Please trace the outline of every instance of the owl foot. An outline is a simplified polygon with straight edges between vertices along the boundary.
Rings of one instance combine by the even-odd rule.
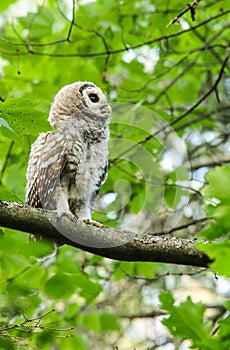
[[[99,228],[104,228],[105,226],[103,224],[96,221],[87,219],[85,219],[81,220],[81,221],[87,224],[95,226]]]
[[[36,235],[34,234],[30,234],[29,237],[29,242],[33,243],[44,240],[45,239],[41,237],[43,236]]]
[[[78,219],[74,214],[69,211],[70,212],[64,212],[58,215],[58,220],[60,220],[64,217],[73,222],[77,222],[78,220]]]

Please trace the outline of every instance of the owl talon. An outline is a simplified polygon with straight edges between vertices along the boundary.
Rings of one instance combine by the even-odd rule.
[[[41,236],[33,234],[30,234],[29,237],[29,242],[33,243],[44,240],[45,239]]]
[[[105,226],[103,224],[96,221],[87,219],[85,219],[81,220],[81,221],[87,224],[95,226],[99,228],[104,228]]]
[[[58,220],[60,220],[64,217],[65,217],[69,220],[72,221],[77,222],[78,220],[77,216],[76,216],[70,212],[64,212],[60,215],[58,215]]]

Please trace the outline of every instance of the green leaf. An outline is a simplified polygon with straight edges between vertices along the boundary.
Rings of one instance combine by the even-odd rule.
[[[0,102],[0,114],[14,132],[12,133],[12,138],[15,133],[15,138],[17,138],[16,134],[21,135],[33,135],[37,136],[40,132],[49,130],[51,129],[50,125],[47,121],[47,117],[42,111],[38,109],[39,103],[26,98],[19,98],[17,99],[8,99],[4,102]]]
[[[8,7],[16,2],[16,0],[9,0],[11,1],[7,0],[1,0],[0,5],[0,10],[1,12],[5,11]]]
[[[230,168],[227,164],[220,167],[216,167],[208,172],[206,176],[207,184],[202,191],[207,203],[205,208],[208,216],[212,216],[217,220],[216,223],[212,223],[210,227],[199,234],[203,238],[212,239],[217,238],[222,236],[223,237],[228,235],[230,231],[229,211],[230,195]]]
[[[161,292],[159,298],[161,302],[161,308],[165,310],[169,310],[168,311],[173,308],[173,305],[175,301],[172,294],[169,292]]]
[[[1,184],[0,189],[0,199],[5,201],[20,202],[21,202],[21,200],[16,194],[12,192],[12,190],[5,185]]]
[[[224,165],[220,167],[216,167],[209,171],[206,175],[206,181],[208,182],[208,186],[207,184],[202,191],[202,193],[205,197],[206,198],[217,198],[223,203],[229,204],[230,194],[230,166],[226,165]]]
[[[97,283],[91,282],[88,276],[79,273],[77,274],[76,275],[76,284],[79,289],[80,287],[80,290],[79,295],[85,298],[85,300],[89,303],[93,301],[100,293],[103,289],[99,283]]]
[[[64,273],[57,273],[49,279],[46,283],[44,287],[44,290],[47,296],[48,296],[55,299],[66,299],[70,297],[76,290],[77,287],[76,282],[76,276],[70,274]]]
[[[87,276],[81,273],[70,274],[62,272],[61,273],[57,273],[48,280],[45,285],[45,293],[49,296],[56,299],[66,299],[72,295],[75,291],[79,290],[79,295],[86,299],[88,303],[95,299],[101,291],[102,287],[97,283],[91,282]]]
[[[21,271],[29,265],[27,260],[23,255],[14,253],[15,254],[11,254],[10,252],[10,248],[12,248],[12,246],[9,246],[9,250],[0,252],[0,260],[1,264],[0,269],[1,267],[1,273],[3,273],[9,277],[7,278],[10,278],[18,274],[19,271]]]
[[[9,335],[5,334],[6,335],[1,335],[0,340],[0,349],[5,350],[16,350],[17,348],[17,346],[15,342],[14,343],[12,339],[11,339]]]
[[[214,261],[211,265],[211,266],[217,273],[218,274],[223,275],[227,277],[230,277],[230,242],[227,238],[227,240],[221,242],[215,243],[202,244],[201,242],[197,243],[197,246],[199,250],[205,251],[208,256],[212,259],[214,259]]]
[[[156,269],[157,269],[157,264],[156,264],[149,262],[127,262],[123,261],[125,262],[121,262],[118,269],[116,269],[116,271],[117,272],[121,271],[123,277],[125,273],[126,273],[133,276],[142,276],[148,278],[154,278]],[[119,276],[116,272],[116,278],[117,277]]]
[[[210,341],[211,337],[210,333],[211,333],[212,326],[211,322],[204,322],[204,316],[205,306],[201,302],[197,303],[192,303],[191,297],[187,297],[186,301],[182,302],[179,306],[174,306],[174,300],[170,292],[162,292],[160,295],[161,307],[169,312],[170,316],[162,321],[164,325],[168,328],[173,336],[184,338],[190,338],[193,342],[193,347],[199,347],[204,345],[205,341]],[[204,347],[201,348],[204,349]]]
[[[220,237],[224,237],[228,235],[230,231],[227,212],[226,211],[226,216],[222,217],[224,218],[219,218],[217,222],[216,220],[216,223],[211,222],[211,224],[208,228],[204,230],[199,233],[199,237],[203,239],[205,238],[209,240],[213,240]],[[213,212],[213,216],[215,216],[217,214]],[[216,211],[217,209],[213,210]],[[218,211],[219,213],[219,208]]]
[[[106,312],[102,314],[100,318],[101,323],[101,327],[104,331],[113,330],[119,330],[120,328],[120,327],[117,321],[116,316],[110,313]]]
[[[220,325],[218,332],[218,339],[222,342],[223,348],[224,349],[230,348],[230,339],[229,335],[230,325],[230,315],[229,315],[225,318],[220,320],[219,323],[219,327]]]
[[[40,6],[38,9],[39,13],[39,16],[35,16],[35,14],[29,11],[25,17],[19,17],[19,20],[22,25],[26,28],[30,27],[30,37],[32,40],[39,39],[47,35],[51,35],[52,33],[52,27],[55,19],[52,11],[48,8],[44,6]]]
[[[2,118],[0,118],[0,127],[3,126],[5,127],[12,132],[15,133],[14,131],[10,126],[7,121],[6,121]]]
[[[63,334],[60,340],[60,349],[67,350],[85,350],[90,348],[89,340],[86,334],[79,332],[74,333],[74,331],[71,335],[71,337],[63,337]],[[49,350],[49,348],[46,349]]]
[[[41,287],[41,284],[44,284],[46,280],[47,275],[47,271],[45,271],[42,267],[38,266],[32,266],[29,268],[24,272],[19,280],[23,280],[24,284],[25,283],[32,288],[36,288],[38,291]]]
[[[45,257],[49,255],[54,251],[54,247],[53,243],[46,241],[38,240],[34,242],[29,242],[29,244],[23,246],[22,249],[22,253],[30,257],[41,258]]]
[[[85,328],[86,329],[90,329],[94,331],[95,332],[99,333],[101,329],[100,319],[100,315],[99,315],[95,313],[91,313],[91,314],[84,316],[83,320],[83,324]]]
[[[57,332],[53,332],[55,331],[51,329],[44,329],[43,331],[38,333],[36,337],[36,342],[39,347],[40,348],[44,349],[46,345],[48,345],[53,342]]]

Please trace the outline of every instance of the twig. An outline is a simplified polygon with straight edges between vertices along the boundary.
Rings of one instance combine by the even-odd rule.
[[[157,274],[152,278],[145,277],[141,276],[134,276],[126,272],[123,268],[119,267],[119,268],[125,275],[127,277],[134,280],[143,280],[147,282],[155,282],[163,278],[170,276],[184,276],[182,275],[191,276],[195,276],[204,272],[207,271],[207,268],[203,268],[197,271],[188,273],[189,272],[184,273],[180,272],[169,272],[169,271],[163,274]]]
[[[167,24],[166,28],[168,29],[173,23],[178,22],[179,22],[179,18],[183,16],[186,12],[190,11],[191,15],[192,21],[195,21],[196,8],[201,0],[196,0],[191,3],[188,3],[186,8],[184,9],[175,17]]]
[[[210,94],[216,90],[224,72],[224,70],[227,65],[229,58],[230,53],[228,48],[227,47],[227,52],[224,60],[219,72],[219,74],[216,80],[213,85],[199,100],[180,116],[175,119],[161,128],[146,137],[128,148],[124,151],[120,153],[117,157],[110,161],[110,166],[116,164],[121,161],[121,159],[124,155],[140,146],[144,145],[145,143],[168,128],[169,126],[173,126],[186,117],[198,107]]]
[[[230,163],[230,156],[226,155],[221,155],[217,158],[219,159],[210,159],[202,160],[201,162],[200,158],[196,163],[195,161],[191,163],[191,169],[194,170],[201,169],[199,168],[205,167],[209,167],[220,166],[226,163]]]
[[[164,234],[165,235],[172,234],[174,232],[185,229],[193,225],[195,225],[199,223],[204,223],[204,224],[208,221],[214,219],[211,217],[209,218],[203,218],[191,221],[184,224],[180,226],[177,226],[165,232],[148,233],[148,235],[160,235]]]
[[[0,175],[0,185],[2,184],[2,180],[6,169],[9,161],[13,145],[14,145],[14,141],[11,141],[11,142],[8,149],[5,159]]]
[[[105,50],[105,51],[86,53],[88,52],[78,53],[53,53],[36,51],[18,52],[13,51],[11,52],[2,48],[0,51],[13,56],[18,55],[18,54],[23,55],[34,54],[43,56],[56,57],[66,58],[71,57],[93,57],[104,56],[110,54],[118,54],[127,51],[127,48],[121,48],[117,49],[111,50],[109,52]],[[129,47],[129,49],[136,49],[144,46],[149,45],[176,37],[177,37],[198,28],[203,26],[215,19],[217,19],[230,13],[230,10],[226,10],[194,26],[189,28],[169,35],[165,35],[158,38],[154,38],[135,45]],[[30,43],[30,47],[39,47],[53,45],[68,41],[66,39],[62,39],[53,42],[47,43]],[[0,40],[13,46],[22,46],[27,48],[27,44],[23,43],[12,42],[4,38],[0,38]]]
[[[54,312],[55,310],[53,309],[39,316],[37,316],[33,318],[27,318],[24,314],[24,321],[18,324],[7,324],[1,327],[0,328],[0,332],[1,332],[12,329],[18,329],[25,326],[29,323],[35,323],[34,327],[38,327],[38,323],[44,318],[48,315]],[[30,326],[32,327],[31,324]],[[39,322],[36,322],[37,321]]]
[[[70,37],[72,32],[73,24],[74,26],[75,16],[75,0],[72,0],[72,18],[70,24],[69,30],[67,36],[67,42],[70,42]]]

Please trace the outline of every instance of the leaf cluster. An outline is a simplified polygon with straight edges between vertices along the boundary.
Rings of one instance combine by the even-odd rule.
[[[31,144],[41,132],[51,129],[47,119],[52,98],[62,86],[80,80],[92,81],[104,90],[114,110],[111,125],[109,175],[95,207],[94,219],[112,227],[128,228],[138,233],[169,234],[194,239],[199,234],[199,238],[213,242],[206,244],[197,243],[214,261],[211,266],[219,276],[220,282],[214,280],[213,275],[192,269],[147,263],[131,263],[111,261],[67,247],[61,247],[55,252],[50,244],[43,242],[29,243],[24,233],[4,229],[0,230],[0,280],[1,298],[0,349],[36,348],[87,349],[135,348],[143,350],[171,345],[180,349],[184,345],[204,349],[229,349],[229,316],[224,316],[229,307],[227,292],[218,290],[227,284],[230,270],[229,235],[230,172],[229,167],[229,33],[229,9],[225,1],[199,1],[194,22],[189,12],[185,12],[178,23],[173,23],[167,30],[166,25],[187,6],[183,1],[166,2],[145,0],[137,1],[74,1],[54,0],[28,2],[28,8],[23,9],[19,0],[2,0],[0,4],[1,17],[0,40],[0,200],[24,202],[26,181],[25,176]],[[216,302],[218,313],[210,314],[206,299]],[[162,317],[167,311],[168,315],[162,322],[170,332],[161,329],[155,318]],[[149,334],[143,332],[149,327]]]

